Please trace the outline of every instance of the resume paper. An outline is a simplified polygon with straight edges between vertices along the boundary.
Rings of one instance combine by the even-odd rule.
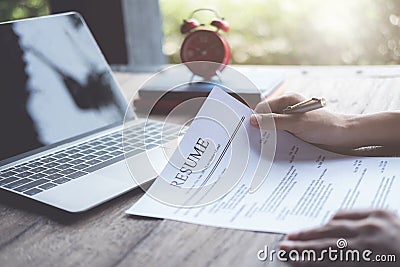
[[[397,195],[400,191],[399,173],[400,167],[400,158],[357,157],[345,156],[326,151],[305,142],[284,131],[262,131],[250,125],[251,109],[216,87],[212,91],[189,128],[172,157],[146,194],[127,211],[128,214],[168,219],[212,226],[248,230],[283,233],[291,232],[324,224],[340,209],[373,208],[384,208],[398,213],[400,205]]]

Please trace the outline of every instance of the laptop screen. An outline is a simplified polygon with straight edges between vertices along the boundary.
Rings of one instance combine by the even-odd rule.
[[[27,152],[54,144],[107,127],[122,123],[126,112],[127,104],[112,76],[109,67],[89,30],[78,14],[73,13],[25,20],[9,23],[0,24],[0,146],[1,150],[0,161]]]

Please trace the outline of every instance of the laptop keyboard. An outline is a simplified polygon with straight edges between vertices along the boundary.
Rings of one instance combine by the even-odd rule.
[[[123,130],[124,138],[124,148],[122,145],[122,131],[118,131],[54,153],[38,158],[4,170],[0,172],[0,188],[2,188],[32,196],[44,191],[66,183],[73,180],[122,160],[126,157],[130,157],[149,149],[155,148],[161,146],[163,142],[171,141],[184,134],[186,130],[177,125],[169,124],[165,124],[161,122],[152,121],[150,122],[144,122],[127,129]]]

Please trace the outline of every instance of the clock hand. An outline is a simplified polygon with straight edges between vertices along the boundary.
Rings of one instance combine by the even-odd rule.
[[[198,51],[198,55],[200,56],[204,56],[207,55],[207,51],[196,47],[194,49],[197,53]]]

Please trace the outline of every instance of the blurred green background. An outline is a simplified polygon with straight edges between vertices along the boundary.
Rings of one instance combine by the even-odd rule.
[[[163,51],[168,57],[170,63],[180,63],[179,50],[183,37],[179,32],[179,27],[183,19],[188,17],[193,10],[203,7],[216,9],[231,25],[231,31],[223,35],[229,40],[233,54],[233,64],[243,64],[334,65],[400,64],[400,0],[270,0],[201,0],[160,0],[160,6],[163,18],[164,36]],[[0,21],[49,14],[47,0],[0,0]],[[197,19],[206,24],[213,18],[210,13],[204,12],[196,15]]]
[[[37,16],[49,14],[49,9],[47,0],[0,0],[0,21],[5,21]]]

